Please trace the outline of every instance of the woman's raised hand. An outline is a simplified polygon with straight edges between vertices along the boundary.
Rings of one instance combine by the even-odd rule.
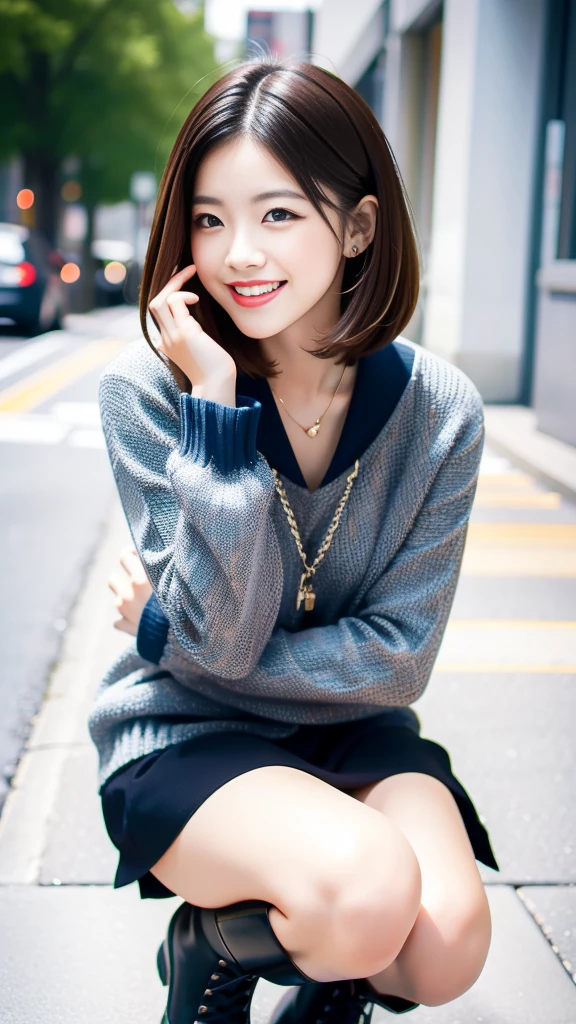
[[[182,290],[183,285],[197,271],[193,263],[175,274],[157,296],[151,300],[148,307],[156,320],[161,336],[161,342],[156,344],[157,349],[172,360],[186,375],[193,385],[203,385],[210,381],[220,381],[231,377],[235,380],[237,369],[233,358],[216,342],[206,334],[187,308],[187,304],[198,302],[199,297],[196,293]]]
[[[141,614],[152,592],[152,588],[140,559],[134,547],[129,545],[122,549],[120,556],[120,562],[126,573],[112,573],[108,580],[108,585],[116,596],[115,604],[120,614],[121,618],[114,623],[114,627],[136,637]]]

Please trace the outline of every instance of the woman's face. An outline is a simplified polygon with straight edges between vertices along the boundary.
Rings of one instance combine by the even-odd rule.
[[[340,243],[292,177],[266,148],[248,139],[236,139],[214,148],[200,164],[196,177],[192,210],[191,250],[198,277],[208,292],[229,314],[242,333],[256,339],[272,338],[284,332],[307,341],[314,339],[316,329],[331,327],[340,317],[341,287],[345,261]],[[250,285],[254,282],[285,282],[264,301],[251,299],[245,302],[234,292],[233,283]],[[325,212],[339,237],[339,221],[336,212],[325,206]],[[270,192],[287,193],[292,194],[262,195]]]

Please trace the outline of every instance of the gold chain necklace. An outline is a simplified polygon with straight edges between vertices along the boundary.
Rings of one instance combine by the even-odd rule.
[[[307,428],[298,423],[291,414],[290,414],[285,406],[284,401],[279,397],[278,399],[284,407],[286,412],[309,437],[316,437],[321,425],[321,420],[326,414],[338,392],[347,366],[345,365],[337,387],[328,406],[322,415],[323,416],[318,417],[313,425]]]
[[[284,487],[278,476],[277,471],[272,468],[275,485],[284,509],[301,558],[305,569],[301,576],[296,602],[296,610],[299,610],[303,598],[305,611],[313,610],[316,596],[312,589],[312,584],[307,582],[308,578],[313,575],[329,548],[334,534],[338,526],[342,512],[347,501],[354,481],[359,471],[359,460],[357,459],[353,470],[347,478],[347,485],[328,530],[312,565],[308,566],[294,514],[289,504]]]

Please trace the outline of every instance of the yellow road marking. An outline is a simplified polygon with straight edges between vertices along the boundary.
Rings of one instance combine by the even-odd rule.
[[[109,361],[126,343],[125,339],[112,337],[98,340],[75,352],[28,376],[0,392],[0,413],[25,413],[92,369]]]
[[[478,486],[490,485],[523,487],[535,484],[534,478],[528,474],[520,472],[516,472],[497,474],[480,473]]]
[[[470,522],[468,532],[468,538],[476,542],[483,542],[488,541],[492,543],[503,541],[507,544],[524,544],[528,543],[551,544],[565,544],[570,541],[576,545],[576,524],[567,523],[488,523]]]
[[[507,508],[511,509],[530,508],[557,509],[561,503],[561,495],[556,492],[523,492],[487,491],[479,490],[475,496],[474,506],[478,508]]]
[[[492,523],[470,522],[462,567],[462,575],[469,576],[575,578],[576,574],[576,524],[566,523]]]

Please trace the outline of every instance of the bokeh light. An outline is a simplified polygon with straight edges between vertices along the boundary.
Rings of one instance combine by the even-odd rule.
[[[126,277],[126,268],[123,263],[116,261],[111,261],[104,269],[104,275],[107,282],[113,284],[120,284]]]
[[[34,203],[34,194],[32,190],[26,188],[19,191],[16,198],[16,203],[19,209],[26,210],[30,209]]]
[[[76,202],[82,195],[82,188],[79,182],[74,180],[68,180],[62,185],[61,192],[62,198],[67,202]]]
[[[60,272],[60,276],[63,282],[70,284],[74,283],[80,278],[80,269],[78,265],[72,262],[64,264]]]

